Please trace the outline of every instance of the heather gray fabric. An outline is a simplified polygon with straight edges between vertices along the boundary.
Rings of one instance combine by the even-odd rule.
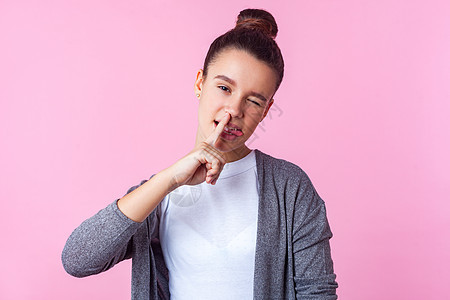
[[[274,158],[260,151],[255,149],[260,195],[258,214],[258,222],[254,282],[254,299],[281,299],[332,300],[337,299],[336,292],[337,285],[330,252],[329,240],[332,236],[326,216],[325,204],[316,191],[307,175],[297,166],[284,160]],[[158,238],[159,205],[144,222],[138,223],[129,219],[118,209],[116,200],[80,225],[69,237],[62,253],[62,260],[65,270],[70,274],[77,277],[83,277],[102,272],[109,269],[122,260],[132,258],[132,299],[169,299],[168,276]],[[139,186],[134,186],[127,192],[130,192]]]

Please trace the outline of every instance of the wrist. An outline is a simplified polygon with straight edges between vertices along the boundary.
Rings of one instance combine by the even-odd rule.
[[[173,171],[172,166],[163,170],[157,174],[160,178],[161,176],[162,181],[166,183],[166,187],[165,188],[167,192],[167,194],[171,192],[183,184],[181,184],[178,182],[177,177]]]

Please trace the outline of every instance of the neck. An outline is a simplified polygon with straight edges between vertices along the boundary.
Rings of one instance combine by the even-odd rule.
[[[224,156],[228,164],[230,162],[236,161],[244,157],[250,153],[252,151],[247,146],[243,145],[243,146],[237,149],[227,152],[221,152]]]

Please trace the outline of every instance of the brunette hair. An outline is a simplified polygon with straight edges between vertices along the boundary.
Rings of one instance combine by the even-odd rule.
[[[232,48],[245,51],[270,66],[277,73],[276,91],[283,80],[284,68],[284,61],[280,50],[277,44],[274,40],[278,32],[278,27],[274,18],[269,12],[259,9],[245,9],[238,14],[235,28],[216,38],[211,45],[205,59],[203,69],[203,76],[206,78],[208,67],[222,51]]]

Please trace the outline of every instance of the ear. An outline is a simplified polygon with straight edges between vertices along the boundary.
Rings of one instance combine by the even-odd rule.
[[[201,68],[197,73],[197,74],[194,86],[195,94],[196,94],[200,95],[202,90],[203,78],[203,71]]]
[[[267,105],[263,115],[260,121],[261,122],[263,121],[267,114],[274,101],[274,99],[272,98]]]

